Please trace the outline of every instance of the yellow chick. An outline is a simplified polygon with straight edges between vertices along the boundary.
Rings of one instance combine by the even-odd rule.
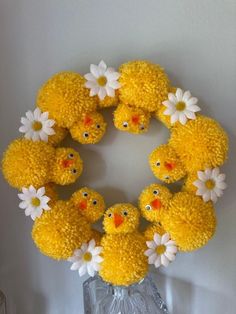
[[[148,262],[146,257],[144,254],[146,247],[145,237],[137,230],[139,223],[139,219],[140,215],[138,209],[132,205],[127,203],[122,204],[117,204],[109,208],[106,212],[104,218],[104,229],[106,233],[102,239],[101,244],[103,248],[103,261],[99,273],[103,280],[111,284],[128,286],[139,281],[146,276],[148,269]]]
[[[82,215],[91,223],[93,223],[100,219],[103,215],[105,210],[105,203],[103,198],[99,193],[92,189],[85,187],[84,187],[72,194],[70,200],[73,205],[80,213]]]
[[[189,120],[185,125],[179,124],[171,128],[171,135],[168,143],[157,148],[150,154],[149,161],[151,169],[157,178],[167,183],[174,182],[182,178],[187,174],[195,172],[202,169],[218,167],[224,163],[227,157],[228,151],[228,138],[226,133],[218,123],[212,119],[204,116],[199,116],[194,120]]]
[[[36,188],[43,186],[49,182],[53,182],[57,184],[64,185],[75,182],[82,172],[83,164],[79,154],[74,150],[70,148],[55,148],[47,143],[41,141],[35,142],[22,138],[13,141],[8,147],[3,157],[2,164],[2,168],[5,179],[12,187],[19,189],[32,185]]]
[[[179,192],[174,195],[170,200],[167,211],[163,211],[162,218],[162,225],[165,230],[170,234],[172,240],[174,240],[178,246],[180,250],[185,251],[191,251],[199,248],[203,246],[211,239],[214,234],[216,226],[216,218],[213,206],[211,202],[205,203],[202,199],[195,195],[191,193],[185,192]]]
[[[128,105],[122,104],[120,104],[114,113],[114,124],[116,128],[122,131],[126,131],[135,134],[140,134],[146,132],[148,128],[149,124],[150,117],[150,113],[143,110],[139,108],[132,107]]]
[[[154,223],[161,222],[161,220],[162,212],[166,210],[167,210],[168,204],[172,196],[172,194],[169,190],[169,189],[159,184],[152,184],[148,186],[141,192],[141,193],[139,197],[139,207],[141,211],[142,216],[147,220],[151,222],[156,222]]]
[[[102,138],[105,133],[106,129],[106,122],[105,122],[103,117],[100,113],[96,112],[91,112],[93,113],[88,113],[82,114],[80,119],[75,123],[73,125],[70,129],[70,133],[73,139],[81,143],[82,144],[94,144],[99,142]]]
[[[148,129],[148,122],[150,118],[150,114],[158,110],[162,104],[162,103],[167,97],[169,89],[169,80],[163,69],[158,65],[153,64],[147,61],[139,60],[137,61],[131,61],[122,65],[119,70],[120,74],[119,81],[121,85],[119,92],[120,103],[117,108],[114,115],[114,123],[117,128],[126,131],[137,134],[142,133]],[[132,119],[127,122],[127,118],[134,116],[137,114],[136,108],[139,108],[138,112],[138,116],[140,120],[140,125],[136,121],[139,119],[135,118],[136,127],[132,127]],[[130,122],[130,127],[122,128],[123,123]],[[144,120],[144,130],[142,127],[142,119]],[[127,105],[127,110],[123,109]],[[146,120],[142,117],[146,115]]]
[[[35,220],[32,231],[32,237],[35,244],[43,254],[44,254],[55,259],[67,259],[73,255],[75,249],[80,248],[83,243],[87,243],[92,239],[93,235],[90,225],[86,219],[80,213],[76,208],[72,206],[71,202],[61,201],[57,201],[51,208],[49,211],[44,211],[41,217]]]
[[[56,121],[58,127],[66,128],[70,131],[73,138],[83,144],[96,143],[101,139],[105,132],[106,125],[100,114],[96,113],[96,110],[98,106],[98,98],[89,96],[89,90],[85,86],[86,79],[78,73],[70,72],[62,72],[54,75],[47,81],[44,84],[39,90],[36,103],[41,110],[49,112],[50,117]],[[90,124],[89,122],[85,123],[88,119],[83,121],[87,114],[94,122]],[[105,101],[109,103],[109,99]],[[96,127],[100,124],[100,128]]]
[[[67,129],[60,127],[55,124],[54,126],[53,124],[53,129],[55,132],[56,133],[48,137],[48,143],[54,146],[56,146],[66,137],[68,133]]]

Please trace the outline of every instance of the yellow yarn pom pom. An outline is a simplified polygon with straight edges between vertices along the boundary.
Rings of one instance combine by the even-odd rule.
[[[101,246],[101,242],[103,234],[104,233],[102,233],[97,230],[92,228],[91,231],[91,239],[94,239],[96,243],[96,246]]]
[[[128,233],[132,232],[136,230],[138,226],[140,214],[138,210],[132,204],[126,203],[120,203],[122,204],[117,204],[111,207],[107,210],[105,214],[103,223],[105,232],[108,233],[112,234],[123,233]]]
[[[162,105],[162,101],[166,100],[169,88],[169,82],[168,78],[163,69],[159,66],[146,61],[131,61],[120,66],[119,71],[121,75],[118,81],[121,83],[121,87],[119,90],[119,96],[122,103],[133,106],[142,108],[149,112],[153,112],[157,110]]]
[[[50,172],[55,156],[55,149],[50,145],[42,141],[36,142],[22,138],[13,141],[8,147],[3,157],[2,164],[2,168],[4,176],[8,183],[13,187],[19,189],[23,187],[28,187],[32,185],[36,188],[40,187],[51,181],[50,180]]]
[[[168,209],[162,216],[162,224],[165,230],[169,233],[171,237],[176,243],[182,251],[190,251],[198,249],[206,244],[210,240],[213,235],[215,231],[216,225],[216,219],[214,209],[211,202],[205,203],[202,199],[197,196],[190,193],[184,192],[180,192],[176,194],[170,201]]]
[[[148,269],[148,265],[147,258],[144,254],[145,250],[147,249],[145,239],[140,233],[134,232],[135,233],[121,234],[113,234],[105,235],[102,239],[101,244],[103,248],[103,256],[104,260],[101,264],[101,268],[99,274],[103,280],[114,285],[122,285],[127,286],[135,283],[139,281],[145,277],[147,273]]]
[[[197,180],[199,179],[197,174],[197,170],[196,172],[191,173],[187,176],[183,186],[182,189],[184,191],[191,192],[195,194],[197,190],[197,188],[193,183]]]
[[[62,128],[56,125],[54,125],[53,128],[55,132],[55,134],[48,137],[48,143],[54,146],[58,145],[63,139],[67,136],[68,132],[65,128]]]
[[[93,112],[93,113],[82,114],[79,120],[75,123],[73,125],[70,129],[70,132],[73,139],[81,143],[82,144],[95,144],[99,142],[102,138],[105,133],[106,129],[106,125],[107,125],[103,118],[101,114],[97,112]]]
[[[49,211],[45,211],[42,216],[35,221],[32,232],[32,237],[36,245],[42,253],[46,255],[55,259],[66,259],[73,255],[74,250],[81,247],[82,243],[86,243],[92,238],[92,233],[89,225],[85,218],[81,216],[76,208],[71,207],[70,203],[63,201],[58,201]]]
[[[144,233],[145,238],[149,241],[153,241],[154,235],[156,233],[160,235],[162,235],[166,233],[166,232],[162,226],[158,223],[153,223],[155,224],[150,224],[146,229]]]
[[[73,193],[73,194],[70,200],[73,205],[80,213],[82,215],[91,223],[93,223],[100,219],[103,215],[105,210],[105,203],[103,197],[97,192],[96,191],[86,187],[85,187]]]
[[[142,191],[142,192],[139,197],[139,208],[140,206],[142,216],[146,218],[148,221],[153,222],[157,222],[161,221],[162,211],[167,209],[168,204],[170,199],[172,196],[171,192],[165,187],[159,184],[152,184],[148,186]]]
[[[175,150],[177,154],[180,158],[185,167],[188,172],[191,172],[207,168],[213,168],[222,165],[225,161],[227,157],[228,149],[228,138],[225,132],[222,128],[217,122],[210,118],[203,116],[198,116],[196,120],[190,120],[184,125],[179,124],[178,126],[172,128],[172,132],[171,137],[169,143]]]
[[[45,185],[45,195],[49,197],[50,199],[49,204],[48,202],[49,207],[55,206],[54,205],[58,199],[58,194],[56,190],[55,184],[51,183],[49,183]]]
[[[179,180],[185,176],[186,172],[183,163],[181,163],[180,159],[177,155],[174,149],[169,145],[161,145],[152,152],[149,157],[149,161],[150,167],[154,175],[159,179],[167,183],[171,183]]]
[[[117,106],[119,101],[118,92],[119,94],[118,90],[119,89],[115,90],[115,97],[111,97],[107,96],[102,100],[98,98],[98,106],[101,108],[106,108],[114,106]]]
[[[142,109],[123,104],[119,104],[117,108],[114,113],[114,124],[117,129],[135,134],[140,134],[146,132],[148,129],[150,117],[150,113]]]
[[[79,74],[71,72],[62,72],[55,75],[48,80],[41,88],[38,93],[37,102],[37,106],[43,111],[48,111],[50,115],[56,122],[60,127],[69,128],[79,119],[82,113],[90,112],[95,110],[97,106],[97,98],[89,96],[89,90],[84,86],[86,79]]]

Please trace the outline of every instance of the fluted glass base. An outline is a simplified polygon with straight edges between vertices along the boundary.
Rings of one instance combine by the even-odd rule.
[[[106,283],[98,276],[91,278],[84,282],[83,286],[84,296],[84,314],[168,314],[167,306],[161,298],[155,285],[149,276],[138,283],[128,287],[118,286],[113,286]]]

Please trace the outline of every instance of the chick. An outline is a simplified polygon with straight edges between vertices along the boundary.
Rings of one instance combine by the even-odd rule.
[[[172,194],[169,190],[169,189],[159,184],[152,184],[148,186],[142,191],[142,192],[139,197],[139,205],[141,212],[142,216],[147,220],[151,222],[157,223],[162,221],[161,220],[162,212],[166,210],[167,210],[168,204],[172,196]]]
[[[139,281],[146,276],[148,269],[148,262],[144,253],[146,249],[146,244],[144,236],[137,231],[140,215],[138,209],[132,205],[127,203],[122,204],[117,204],[111,207],[106,211],[103,224],[106,233],[101,242],[103,249],[103,261],[99,273],[103,280],[111,284],[128,286]]]
[[[97,192],[89,188],[85,187],[84,187],[72,194],[72,196],[70,200],[74,207],[76,207],[80,214],[84,216],[90,223],[93,223],[100,219],[103,215],[105,210],[105,203],[103,197]]]
[[[162,225],[165,230],[170,234],[171,238],[175,241],[181,251],[190,251],[195,250],[203,246],[211,239],[214,234],[216,226],[216,218],[213,206],[211,202],[205,203],[202,199],[195,195],[191,193],[185,192],[179,192],[174,195],[170,200],[167,211],[163,211],[162,218]]]
[[[166,144],[167,145],[162,145],[157,148],[151,153],[149,157],[149,161],[150,167],[154,175],[159,179],[167,183],[170,183],[178,181],[186,175],[186,171],[180,159],[173,148],[170,145]]]
[[[70,131],[73,138],[83,144],[92,143],[96,143],[101,139],[105,132],[105,128],[106,124],[100,114],[96,113],[96,110],[98,106],[98,97],[89,97],[89,90],[85,86],[86,79],[78,73],[68,72],[61,72],[51,77],[39,90],[37,98],[37,106],[43,111],[49,112],[50,117],[56,121],[58,127],[65,128]],[[85,119],[87,114],[93,121],[93,123],[89,124],[89,119]],[[100,129],[96,127],[100,124]],[[89,136],[85,135],[89,132]]]
[[[225,132],[217,122],[210,118],[200,115],[194,120],[189,120],[186,125],[179,124],[171,128],[171,136],[168,144],[159,146],[150,154],[149,161],[151,169],[157,178],[167,183],[174,182],[182,178],[187,174],[196,172],[198,170],[217,167],[223,164],[227,158],[228,150],[228,138]]]
[[[96,112],[91,112],[93,113],[88,113],[82,114],[81,118],[75,123],[73,125],[70,129],[70,133],[73,139],[81,143],[82,144],[94,144],[99,142],[105,133],[106,129],[106,122],[105,122],[103,117],[100,113]]]
[[[67,129],[60,127],[55,124],[53,127],[53,129],[55,132],[56,133],[48,137],[48,143],[54,146],[56,146],[66,137],[68,132]]]
[[[76,208],[72,206],[71,202],[62,201],[60,200],[55,203],[49,211],[45,211],[40,218],[37,218],[34,223],[32,231],[32,237],[35,244],[43,254],[44,254],[55,259],[67,259],[72,256],[75,249],[80,248],[82,244],[90,241],[93,235],[90,225],[86,219],[80,213]]]
[[[122,65],[119,70],[120,74],[119,81],[121,85],[119,92],[120,103],[115,111],[114,120],[115,126],[119,129],[133,133],[143,133],[148,127],[148,122],[150,118],[150,113],[157,111],[167,97],[169,88],[169,81],[167,76],[163,69],[159,66],[146,61],[138,60],[140,61],[131,61]],[[139,108],[138,113],[140,123],[135,126],[137,127],[122,128],[123,123],[128,122],[132,125],[131,121],[124,120],[136,114],[136,109]],[[138,128],[143,123],[146,129]],[[142,117],[146,115],[146,120]],[[128,107],[125,111],[124,107]],[[128,117],[124,116],[128,113]],[[135,118],[134,121],[139,120]]]
[[[81,174],[83,166],[82,160],[77,152],[70,148],[55,148],[47,143],[41,141],[35,142],[22,138],[13,141],[8,147],[3,157],[2,164],[2,168],[4,176],[8,183],[13,187],[19,189],[32,185],[36,188],[43,186],[47,183],[52,182],[62,185],[73,183]]]
[[[128,105],[120,104],[114,113],[114,124],[116,128],[122,131],[126,131],[135,134],[139,134],[143,133],[147,131],[149,125],[150,113],[143,110],[139,108],[132,107]]]

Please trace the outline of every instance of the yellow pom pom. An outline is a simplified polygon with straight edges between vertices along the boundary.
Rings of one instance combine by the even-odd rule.
[[[79,154],[74,150],[70,148],[62,148],[62,147],[56,149],[56,153],[54,157],[54,162],[52,166],[51,175],[51,180],[57,184],[64,185],[70,184],[75,182],[77,178],[81,175],[83,168],[83,163],[81,159]]]
[[[149,241],[153,241],[154,235],[156,233],[160,235],[162,235],[166,233],[166,232],[162,226],[158,223],[153,223],[155,224],[150,224],[146,229],[144,233],[145,238]]]
[[[147,249],[144,236],[143,236],[137,232],[132,233],[124,234],[112,234],[106,235],[102,238],[103,256],[104,260],[101,264],[101,268],[99,274],[103,280],[114,285],[122,285],[127,286],[135,283],[139,281],[145,277],[147,273],[148,269],[148,263],[147,258],[144,254],[145,250]]]
[[[101,108],[106,108],[114,106],[117,106],[119,101],[118,94],[118,90],[119,89],[115,90],[115,97],[111,97],[107,96],[102,100],[98,98],[98,106]]]
[[[142,216],[146,218],[149,221],[153,222],[157,222],[161,221],[162,211],[166,211],[169,201],[172,196],[171,192],[165,187],[159,184],[152,184],[148,186],[142,191],[142,192],[139,197],[139,208],[140,206]]]
[[[94,239],[96,243],[96,246],[101,246],[101,242],[103,234],[104,233],[102,233],[97,230],[92,228],[91,231],[91,239]]]
[[[41,88],[38,93],[37,100],[37,106],[43,111],[48,111],[50,115],[56,122],[60,127],[69,128],[79,119],[82,113],[85,113],[95,111],[97,106],[97,98],[89,96],[89,90],[84,86],[86,79],[79,74],[71,72],[62,72],[55,75],[48,80]]]
[[[107,125],[103,118],[101,114],[97,112],[92,112],[94,113],[83,114],[79,120],[75,123],[73,125],[70,129],[70,132],[73,139],[81,143],[82,144],[94,144],[99,142],[102,138],[105,133],[106,129],[106,125]]]
[[[162,224],[165,230],[169,233],[171,237],[176,243],[182,251],[190,251],[198,249],[206,244],[211,238],[214,234],[216,225],[216,219],[213,206],[211,202],[205,203],[202,199],[197,196],[190,193],[184,192],[180,192],[176,194],[170,201],[168,209],[162,216]]]
[[[114,113],[114,124],[117,129],[135,134],[140,134],[146,132],[148,129],[150,117],[150,113],[142,109],[123,104],[119,104],[117,108]]]
[[[2,164],[2,168],[4,176],[8,183],[13,187],[19,189],[23,187],[28,187],[32,185],[36,188],[40,187],[51,181],[50,180],[50,172],[55,156],[55,149],[50,145],[42,141],[36,142],[22,138],[13,141],[8,147],[3,157]]]
[[[184,167],[180,160],[175,151],[171,146],[167,144],[168,145],[162,145],[157,148],[151,153],[149,157],[149,161],[150,167],[154,175],[159,179],[167,183],[171,183],[179,180],[185,176],[186,172]]]
[[[77,208],[77,209],[80,213],[82,215],[91,223],[93,223],[100,219],[103,215],[105,210],[105,203],[103,197],[97,192],[89,188],[85,187],[73,193],[73,194],[70,200],[72,202],[73,206]]]
[[[162,101],[166,100],[167,98],[169,87],[169,82],[168,78],[163,69],[159,66],[146,61],[131,61],[120,66],[119,71],[121,75],[118,81],[121,83],[121,87],[119,90],[119,96],[122,103],[133,106],[142,108],[149,112],[153,112],[157,110],[162,105]]]
[[[45,185],[45,195],[49,197],[50,199],[49,204],[48,202],[49,207],[55,206],[54,205],[58,199],[58,194],[56,190],[55,184],[51,183],[49,183]]]
[[[193,184],[197,179],[198,181],[198,177],[197,172],[198,171],[191,173],[187,176],[183,186],[182,189],[184,191],[186,191],[191,192],[195,194],[197,190],[197,187]]]
[[[64,128],[62,128],[56,125],[54,125],[53,128],[55,132],[55,134],[48,137],[48,143],[54,146],[58,145],[67,135],[68,131]]]
[[[74,250],[81,247],[82,243],[87,243],[92,237],[91,229],[88,223],[84,217],[80,215],[76,208],[71,207],[70,203],[62,201],[58,201],[49,211],[45,211],[39,219],[38,217],[34,223],[32,233],[32,237],[36,245],[42,253],[50,257],[57,259],[66,259],[73,255]]]
[[[136,207],[135,208],[132,204],[126,203],[122,203],[120,204],[116,204],[108,209],[105,214],[103,223],[104,227],[106,233],[114,234],[121,233],[128,233],[132,232],[136,230],[138,226],[140,214]]]
[[[203,116],[198,116],[196,120],[190,120],[184,125],[179,124],[178,126],[172,128],[172,134],[169,143],[175,150],[188,172],[193,172],[201,169],[212,168],[222,165],[226,161],[228,150],[228,138],[225,132],[217,122],[210,118]]]

